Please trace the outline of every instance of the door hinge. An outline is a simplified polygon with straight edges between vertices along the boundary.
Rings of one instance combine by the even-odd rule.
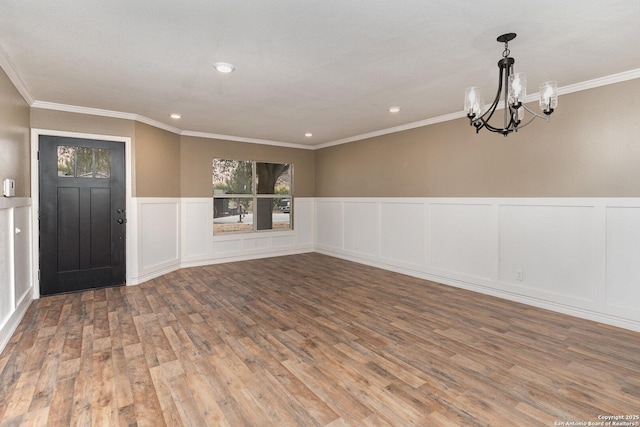
[[[38,281],[40,281],[40,270],[38,270],[37,275],[38,277]]]
[[[37,160],[39,161],[40,160],[39,155],[39,151],[37,151]]]

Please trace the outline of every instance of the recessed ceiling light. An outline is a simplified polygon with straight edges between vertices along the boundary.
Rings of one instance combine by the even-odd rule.
[[[307,132],[306,134],[305,132],[305,137],[308,137],[309,138],[313,136],[313,134],[309,132]]]
[[[180,119],[182,116],[180,114],[174,113],[169,116],[173,119]]]
[[[401,110],[400,107],[394,106],[395,107],[391,107],[387,110],[392,113],[396,113],[400,111]]]
[[[214,68],[219,72],[224,73],[230,73],[234,71],[236,67],[229,63],[219,62],[218,62],[214,64]]]

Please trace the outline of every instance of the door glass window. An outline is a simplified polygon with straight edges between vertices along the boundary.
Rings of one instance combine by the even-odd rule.
[[[76,147],[76,177],[92,177],[93,154],[93,150],[91,148],[81,147]]]
[[[58,146],[57,149],[58,176],[66,176],[75,177],[75,147],[65,146]]]
[[[93,150],[94,156],[94,178],[110,178],[110,149],[104,149],[96,148]]]
[[[57,146],[58,176],[63,177],[94,178],[110,178],[110,149],[84,147],[66,146]]]

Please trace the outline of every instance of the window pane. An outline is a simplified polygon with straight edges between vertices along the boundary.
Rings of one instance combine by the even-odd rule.
[[[291,228],[291,206],[289,198],[280,198],[262,197],[257,200],[256,220],[257,222],[257,230],[282,230]]]
[[[213,159],[213,183],[214,193],[233,194],[252,194],[253,189],[252,184],[252,162],[248,161],[241,161],[222,159]]]
[[[274,230],[291,229],[291,197],[285,197],[283,198],[275,198],[274,201],[276,208],[272,213],[273,227]]]
[[[76,147],[76,163],[77,161],[76,170],[76,177],[93,177],[92,164],[93,166],[93,151],[91,148],[83,147]]]
[[[214,198],[214,233],[234,232],[243,231],[253,231],[253,198]]]
[[[110,154],[111,154],[109,149],[99,149],[94,149],[95,163],[95,178],[110,178]]]
[[[57,146],[57,154],[58,176],[75,177],[75,147],[69,146]]]
[[[256,162],[257,188],[257,194],[290,194],[291,181],[290,176],[291,176],[290,171],[291,169],[290,164],[276,163]]]

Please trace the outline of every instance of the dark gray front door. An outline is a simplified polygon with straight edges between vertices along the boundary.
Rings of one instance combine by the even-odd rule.
[[[124,143],[52,136],[39,136],[39,225],[40,247],[40,294],[45,295],[125,284],[125,247],[126,215]]]

